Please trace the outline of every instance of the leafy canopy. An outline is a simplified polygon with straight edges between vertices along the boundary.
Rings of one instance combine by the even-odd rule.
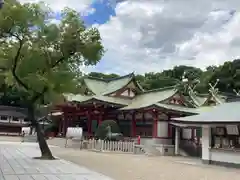
[[[79,13],[68,8],[64,9],[61,14],[61,20],[59,24],[53,23],[51,20],[53,14],[49,8],[42,3],[38,4],[21,4],[14,0],[7,0],[3,8],[0,12],[0,65],[6,81],[7,85],[17,89],[25,94],[25,98],[29,100],[34,101],[44,94],[45,98],[49,99],[55,94],[60,94],[64,92],[73,92],[77,85],[81,76],[81,71],[79,67],[83,65],[94,65],[99,62],[104,52],[104,50],[99,32],[96,28],[86,28],[80,17]]]

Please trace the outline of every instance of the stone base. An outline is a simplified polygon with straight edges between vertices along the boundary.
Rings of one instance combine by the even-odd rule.
[[[156,144],[154,145],[157,150],[159,151],[160,155],[165,156],[173,156],[174,154],[174,145],[159,144]]]
[[[227,167],[234,168],[240,168],[240,164],[225,162],[216,161],[208,160],[202,160],[203,164],[215,165]]]

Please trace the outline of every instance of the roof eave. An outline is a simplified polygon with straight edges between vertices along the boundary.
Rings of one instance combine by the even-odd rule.
[[[112,105],[118,106],[122,106],[123,107],[128,105],[123,103],[118,103],[114,102],[106,101],[93,97],[93,98],[79,102],[77,103],[84,104],[90,104],[95,102],[106,103]]]
[[[172,118],[171,121],[171,123],[175,123],[190,124],[195,124],[210,125],[215,125],[213,124],[220,125],[218,124],[226,125],[240,123],[240,120],[239,122],[233,121],[227,121],[229,120],[221,121],[212,121],[214,120],[210,121],[191,121],[177,120],[174,118]]]

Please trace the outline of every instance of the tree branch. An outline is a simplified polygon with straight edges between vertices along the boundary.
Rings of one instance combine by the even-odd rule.
[[[54,63],[51,64],[51,68],[55,68],[57,66],[62,63],[65,58],[64,56],[62,57]]]
[[[23,46],[23,40],[18,37],[14,36],[19,40],[19,47],[17,51],[16,55],[13,61],[13,66],[11,72],[12,70],[12,74],[15,79],[19,85],[20,85],[27,90],[31,89],[27,86],[28,85],[24,83],[18,76],[16,72],[18,63],[20,58],[20,53]]]
[[[34,94],[36,95],[31,98],[31,103],[34,103],[42,96],[48,91],[48,87],[46,85],[41,92]]]
[[[55,62],[50,65],[52,66],[48,68],[52,69],[56,67],[64,61],[65,57],[63,56],[60,58]],[[42,74],[45,74],[47,72],[47,68],[45,68],[42,72]],[[72,54],[70,56],[74,54],[72,52]]]

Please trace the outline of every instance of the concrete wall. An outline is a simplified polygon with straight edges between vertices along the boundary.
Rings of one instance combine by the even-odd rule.
[[[150,146],[157,144],[162,144],[171,145],[172,143],[172,139],[168,139],[154,138],[141,138],[141,143],[140,141],[141,145],[149,146],[147,145],[151,145]]]
[[[213,161],[217,162],[228,163],[232,164],[232,163],[236,164],[240,164],[240,151],[227,150],[219,149],[211,149],[209,150],[210,154],[210,160]]]

